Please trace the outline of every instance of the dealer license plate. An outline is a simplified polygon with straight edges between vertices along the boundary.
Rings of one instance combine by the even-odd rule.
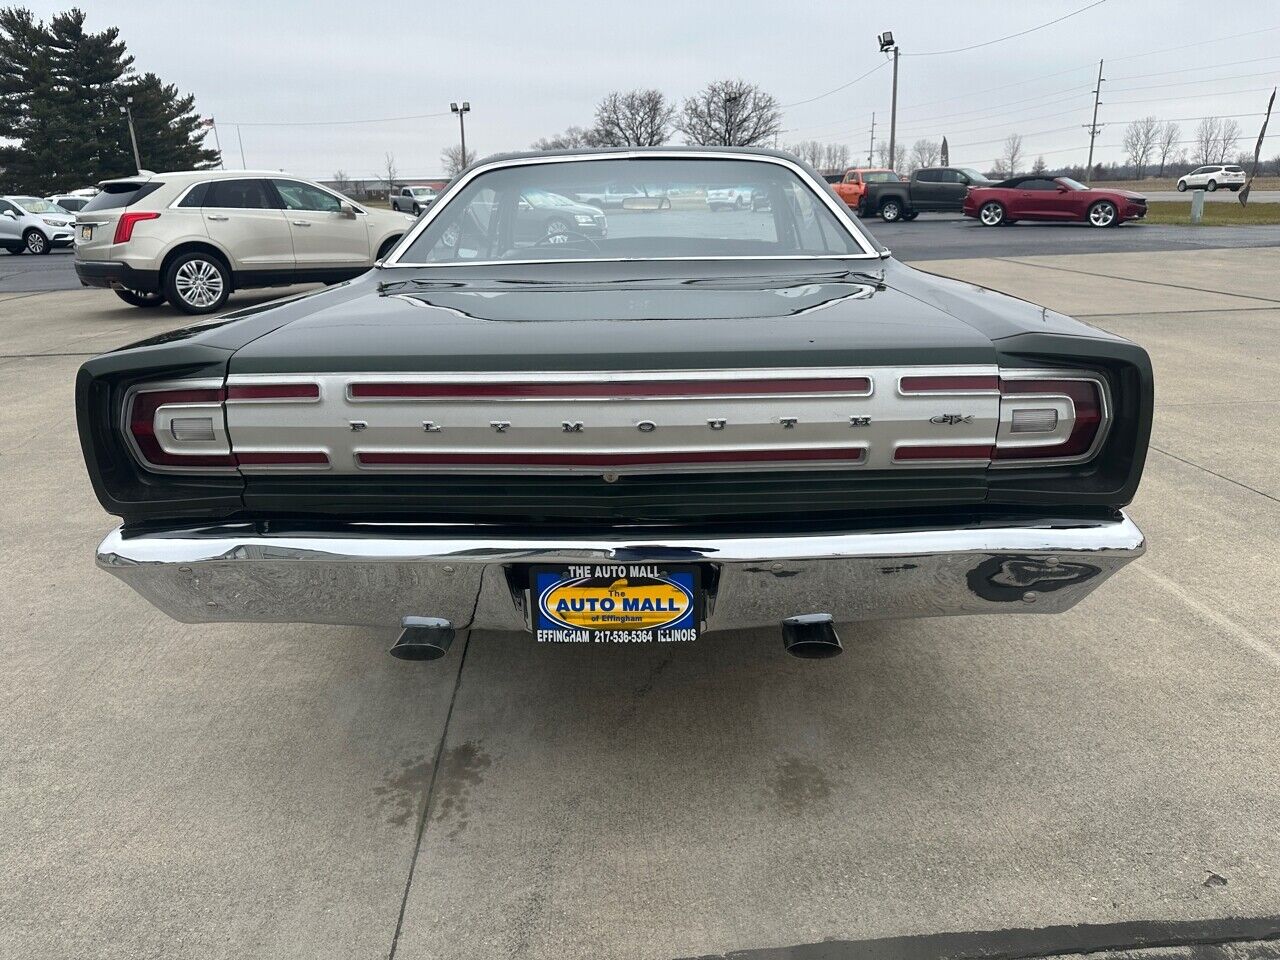
[[[701,617],[698,567],[645,563],[612,564],[606,563],[533,568],[531,584],[532,624],[537,642],[556,643],[653,643],[690,642],[697,639]]]
[[[93,229],[92,225],[82,225],[79,229],[79,236],[82,241],[88,241],[92,239]]]

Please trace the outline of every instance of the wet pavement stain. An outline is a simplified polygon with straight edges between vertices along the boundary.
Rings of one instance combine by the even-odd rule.
[[[424,794],[432,763],[422,755],[400,761],[397,767],[383,776],[382,783],[373,788],[378,814],[387,816],[389,824],[401,827],[413,819],[417,806]]]
[[[449,824],[448,837],[455,840],[467,827],[472,790],[482,782],[484,772],[491,766],[491,758],[483,749],[480,741],[466,741],[447,751],[441,759],[440,775],[435,788],[436,800],[432,814],[432,822]]]
[[[780,759],[769,781],[769,787],[778,808],[788,814],[803,813],[811,807],[828,799],[831,794],[831,786],[823,770],[811,763],[794,757]]]

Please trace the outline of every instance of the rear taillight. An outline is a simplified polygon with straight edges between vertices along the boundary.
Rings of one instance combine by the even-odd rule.
[[[127,242],[131,239],[134,227],[139,222],[157,219],[161,215],[157,212],[126,212],[121,214],[117,222],[113,243],[119,244]]]
[[[1000,382],[1000,422],[992,460],[996,466],[1033,465],[1037,463],[1075,463],[1090,459],[1102,444],[1111,417],[1105,381],[1100,375],[1080,372],[1002,371]]]
[[[323,450],[270,449],[233,450],[226,424],[224,402],[250,402],[319,399],[319,386],[313,383],[275,385],[260,387],[233,387],[228,390],[205,381],[195,383],[140,387],[131,392],[126,402],[126,432],[134,453],[144,467],[163,472],[236,472],[237,468],[266,469],[285,467],[326,468],[330,465],[329,455]]]

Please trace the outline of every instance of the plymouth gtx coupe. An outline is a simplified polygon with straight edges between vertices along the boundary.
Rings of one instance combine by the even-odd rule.
[[[1008,225],[1021,220],[1086,222],[1092,226],[1102,228],[1116,226],[1127,220],[1144,218],[1148,210],[1145,196],[1128,191],[1090,188],[1068,177],[1051,178],[1039,175],[1012,178],[993,185],[971,187],[964,198],[963,213],[966,217],[975,218],[984,226]]]
[[[1056,312],[969,284],[937,278],[894,262],[815,172],[783,152],[669,147],[510,155],[478,163],[459,176],[375,269],[344,283],[158,336],[85,362],[75,391],[80,435],[93,487],[105,508],[124,521],[98,548],[97,562],[176,620],[332,623],[400,628],[394,655],[419,660],[443,655],[457,629],[523,630],[542,643],[690,643],[706,632],[773,626],[795,656],[830,656],[841,648],[832,623],[959,614],[1056,613],[1071,607],[1144,550],[1144,537],[1124,512],[1140,481],[1152,417],[1152,371],[1144,349]],[[603,181],[653,184],[666,197],[697,197],[719,184],[741,185],[769,202],[726,219],[697,202],[658,204],[629,196],[604,231],[574,215],[553,232],[518,229],[529,196],[576,197]]]

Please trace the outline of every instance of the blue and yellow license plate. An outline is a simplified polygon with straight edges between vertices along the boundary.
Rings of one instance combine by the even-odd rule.
[[[690,642],[697,639],[700,622],[699,570],[695,567],[646,563],[626,564],[603,563],[534,568],[532,573],[531,598],[533,607],[532,624],[537,641],[549,643],[655,643]]]

